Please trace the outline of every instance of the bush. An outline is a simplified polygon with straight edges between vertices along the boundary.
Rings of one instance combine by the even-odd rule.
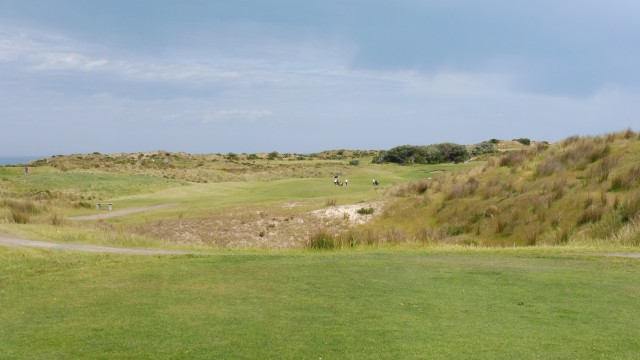
[[[373,159],[372,163],[384,163],[388,162],[401,164],[426,163],[432,164],[450,162],[463,162],[469,158],[469,154],[465,146],[451,143],[442,143],[439,144],[424,146],[405,145],[396,147],[382,153],[377,157]]]
[[[371,207],[367,208],[361,208],[357,210],[357,213],[361,215],[370,215],[374,213],[375,209]]]
[[[310,236],[307,245],[308,248],[316,250],[331,250],[335,248],[336,244],[334,236],[325,231],[320,231]]]
[[[473,148],[471,152],[473,155],[490,154],[497,152],[494,146],[494,143],[486,141],[479,144],[478,144]]]
[[[349,165],[355,166],[359,166],[360,162],[360,160],[356,159],[354,159],[349,162]]]
[[[519,139],[514,139],[512,140],[521,143],[522,145],[529,146],[531,144],[531,140],[527,138],[517,138]]]

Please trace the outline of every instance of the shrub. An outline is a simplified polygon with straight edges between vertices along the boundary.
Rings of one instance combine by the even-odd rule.
[[[277,159],[279,155],[278,153],[279,152],[273,151],[269,153],[267,158],[269,159],[267,160],[273,160]]]
[[[349,162],[349,165],[355,166],[359,166],[360,164],[360,160],[356,159],[354,159]]]
[[[329,233],[325,231],[319,231],[312,235],[311,235],[307,243],[307,247],[311,249],[318,250],[330,250],[335,248],[336,242],[334,236]]]
[[[522,145],[529,146],[531,144],[531,140],[527,138],[517,138],[519,139],[514,139],[512,140],[521,143]]]
[[[92,204],[82,201],[81,201],[78,203],[78,207],[89,208],[93,207],[90,205]]]
[[[496,150],[493,143],[486,141],[479,144],[478,144],[473,148],[471,152],[473,155],[488,154],[494,153],[497,151]]]
[[[469,158],[469,154],[465,146],[451,143],[442,143],[425,146],[420,146],[406,145],[395,147],[385,152],[383,152],[377,157],[373,159],[372,163],[382,163],[389,162],[402,164],[423,163],[428,163],[432,164],[450,162],[462,162]]]
[[[361,215],[370,215],[374,213],[375,209],[373,207],[369,207],[367,208],[361,208],[357,210],[357,213]]]

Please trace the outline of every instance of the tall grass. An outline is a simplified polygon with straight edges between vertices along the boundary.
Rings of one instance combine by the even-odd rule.
[[[493,166],[490,161],[482,170],[473,174],[458,173],[456,177],[443,178],[433,183],[420,202],[402,198],[396,201],[406,203],[405,207],[397,206],[394,216],[375,221],[370,227],[378,227],[383,237],[382,224],[388,227],[396,220],[423,233],[422,238],[433,238],[433,231],[444,228],[446,237],[436,241],[461,242],[470,239],[487,246],[557,244],[564,244],[593,239],[615,239],[618,233],[634,231],[633,225],[640,214],[640,166],[636,164],[640,149],[635,133],[626,132],[607,137],[580,138],[574,137],[542,149],[506,152]],[[633,243],[634,235],[625,235],[625,244]]]
[[[23,200],[7,199],[3,201],[4,205],[9,208],[11,217],[10,218],[11,221],[18,224],[26,224],[30,223],[32,215],[36,215],[40,213],[40,209],[36,202],[28,200]]]

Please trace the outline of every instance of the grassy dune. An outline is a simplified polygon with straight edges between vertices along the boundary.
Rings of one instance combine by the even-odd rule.
[[[391,201],[384,215],[367,225],[367,236],[385,242],[453,243],[480,246],[521,246],[578,244],[588,246],[636,247],[640,245],[640,166],[636,163],[640,152],[640,135],[628,131],[600,137],[581,138],[574,137],[552,145],[539,144],[523,150],[507,152],[499,157],[489,159],[487,165],[464,172],[450,173],[436,179],[412,182],[396,187],[393,191],[396,201]]]
[[[588,256],[566,250],[510,250],[492,251],[464,250],[254,254],[239,252],[210,256],[137,256],[84,254],[0,247],[0,351],[4,358],[344,358],[362,359],[431,358],[523,359],[534,358],[637,358],[640,354],[637,326],[640,320],[638,277],[640,269],[637,259]]]
[[[311,157],[285,155],[269,160],[267,155],[193,155],[164,153],[58,156],[38,162],[27,177],[18,167],[0,167],[0,232],[49,241],[130,247],[196,250],[210,255],[148,256],[86,253],[0,246],[0,358],[279,358],[350,359],[446,358],[509,359],[560,358],[640,358],[639,258],[602,256],[600,252],[638,252],[640,197],[637,157],[640,150],[639,135],[630,131],[597,138],[572,138],[557,144],[514,148],[502,144],[503,154],[457,165],[371,165],[371,154],[337,151]],[[171,203],[176,205],[153,211],[100,220],[72,221],[71,216],[106,213],[95,209],[95,203],[113,203],[116,210]],[[346,205],[360,207],[374,214],[327,217],[316,215]],[[350,181],[347,188],[332,185],[335,174]],[[349,164],[356,155],[363,159],[358,167]],[[359,216],[368,216],[372,220],[357,226]],[[371,178],[379,179],[381,187],[373,188]],[[302,248],[343,250],[337,251],[298,250]]]
[[[20,168],[1,168],[4,188],[0,204],[0,229],[23,236],[44,240],[138,247],[197,247],[202,245],[232,247],[301,247],[313,232],[327,228],[338,234],[352,225],[345,219],[330,221],[310,215],[310,211],[326,208],[327,204],[344,205],[385,201],[386,190],[392,186],[428,176],[439,176],[445,171],[458,170],[472,165],[427,165],[419,166],[373,165],[370,158],[364,159],[359,166],[350,165],[351,158],[340,160],[331,159],[273,160],[259,159],[254,162],[203,157],[169,156],[170,162],[158,161],[151,164],[120,160],[106,161],[104,155],[56,157],[33,167],[29,176],[22,175]],[[118,210],[162,204],[176,204],[168,208],[97,221],[80,222],[66,219],[73,216],[97,214],[96,203],[101,203],[103,210],[109,202]],[[188,170],[206,170],[198,182],[187,181]],[[339,175],[341,180],[349,179],[349,186],[333,186],[333,175]],[[381,189],[373,189],[371,178],[377,178],[382,184]],[[232,173],[225,182],[213,173]],[[139,159],[132,155],[121,155],[128,159]]]

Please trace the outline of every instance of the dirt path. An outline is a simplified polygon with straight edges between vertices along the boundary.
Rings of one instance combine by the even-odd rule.
[[[639,258],[640,260],[640,253],[601,253],[603,254],[598,254],[600,255],[614,257],[622,257]]]
[[[67,219],[76,220],[95,220],[102,219],[133,214],[135,213],[148,211],[176,205],[178,204],[163,204],[161,205],[151,206],[147,207],[137,208],[115,211],[104,212],[99,214],[89,215],[70,217]]]
[[[22,246],[69,250],[89,252],[104,253],[132,254],[143,255],[201,255],[206,253],[189,252],[181,251],[161,250],[139,249],[110,247],[95,245],[61,243],[56,243],[24,239],[0,234],[0,246],[4,245],[13,246]]]

